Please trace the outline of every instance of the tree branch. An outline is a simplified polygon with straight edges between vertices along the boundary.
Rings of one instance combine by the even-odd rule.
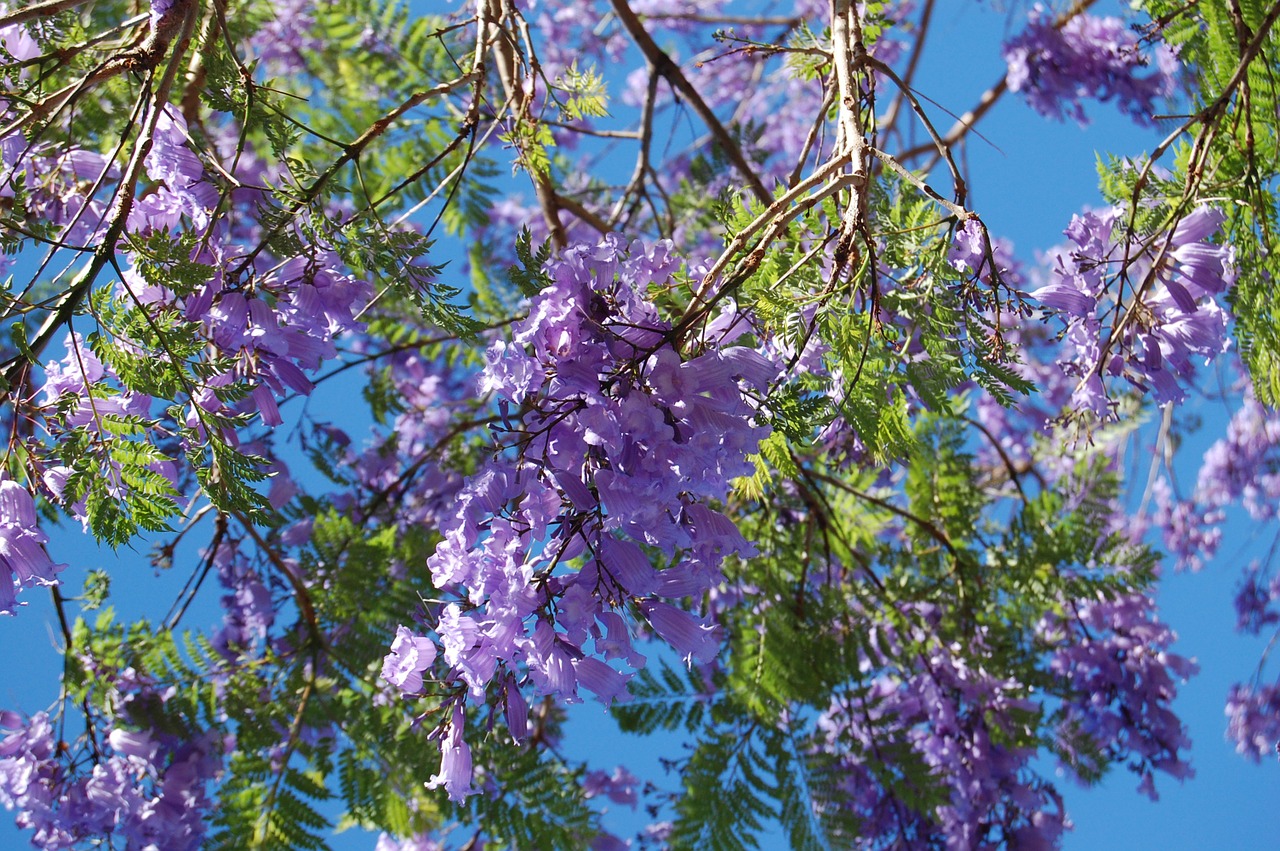
[[[611,0],[611,4],[623,25],[650,64],[689,104],[707,126],[716,142],[759,200],[767,204],[773,201],[772,194],[747,160],[740,147],[698,91],[688,80],[679,67],[654,41],[626,0]]]

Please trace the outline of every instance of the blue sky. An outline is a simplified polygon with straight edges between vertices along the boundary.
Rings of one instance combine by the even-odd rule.
[[[1249,677],[1267,643],[1235,636],[1232,601],[1243,565],[1265,554],[1277,531],[1237,519],[1229,526],[1223,554],[1198,574],[1168,574],[1159,594],[1163,617],[1180,633],[1176,651],[1199,661],[1201,673],[1183,687],[1175,707],[1190,729],[1196,778],[1183,783],[1159,778],[1160,801],[1152,804],[1136,792],[1136,777],[1118,769],[1096,788],[1083,790],[1063,780],[1068,810],[1077,828],[1064,842],[1067,849],[1143,849],[1268,848],[1280,845],[1280,763],[1271,758],[1256,766],[1239,757],[1224,737],[1223,703],[1230,683]],[[1096,189],[1095,152],[1135,154],[1152,148],[1162,131],[1138,128],[1106,104],[1090,104],[1091,127],[1045,122],[1011,94],[978,127],[986,141],[974,138],[965,151],[972,193],[969,206],[979,211],[994,234],[1011,239],[1019,256],[1030,263],[1036,249],[1056,244],[1073,211],[1101,202]],[[1004,73],[998,45],[1006,30],[1006,15],[985,4],[941,2],[916,86],[924,96],[958,115]],[[56,697],[56,630],[48,601],[42,594],[27,592],[28,608],[15,618],[0,618],[0,647],[7,649],[7,675],[0,683],[0,708],[41,709]],[[146,563],[145,552],[98,550],[69,527],[49,547],[56,560],[71,562],[70,591],[74,592],[85,569],[102,566],[116,576],[117,602],[133,601],[127,608],[141,612],[148,604],[166,607],[186,572],[156,578]],[[612,733],[612,723],[598,705],[576,707],[568,748],[606,770],[619,762],[669,788],[676,781],[663,775],[656,756],[679,756],[681,742],[675,738],[625,739]],[[1202,436],[1184,446],[1182,477],[1192,476],[1207,440]],[[23,847],[24,839],[0,816],[0,847]],[[313,412],[328,404],[341,404],[344,393],[323,387],[311,404]],[[1224,419],[1220,406],[1204,410],[1206,435],[1221,429]],[[372,842],[344,836],[341,848],[372,847]],[[204,595],[211,613],[217,591]],[[935,122],[946,127],[951,121],[940,113]]]

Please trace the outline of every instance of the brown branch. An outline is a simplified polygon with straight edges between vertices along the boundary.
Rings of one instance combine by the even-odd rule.
[[[818,169],[807,178],[770,203],[768,207],[737,234],[703,277],[703,292],[727,266],[733,257],[744,248],[753,235],[766,227],[780,222],[785,225],[806,209],[810,208],[820,200],[828,196],[839,187],[834,184],[829,184],[814,195],[801,201],[792,209],[787,209],[808,192],[818,187],[830,178],[847,163],[847,155],[838,155]]]
[[[174,56],[184,55],[190,41],[197,4],[196,0],[176,0],[170,9],[152,23],[146,34],[140,36],[135,45],[114,55],[77,82],[73,83],[33,104],[27,112],[0,131],[0,139],[33,122],[41,120],[60,111],[67,103],[100,83],[126,72],[151,72],[160,64],[175,36],[179,36],[182,46],[181,50],[175,49]]]
[[[475,80],[478,73],[474,71],[453,80],[410,95],[400,105],[372,123],[360,136],[345,146],[341,155],[327,168],[317,176],[302,194],[262,237],[254,249],[247,254],[232,273],[233,277],[242,274],[265,248],[270,241],[287,227],[298,214],[316,200],[322,191],[344,166],[358,159],[367,147],[390,129],[395,122],[406,113],[429,99],[448,93]]]
[[[649,63],[689,104],[708,128],[716,142],[759,200],[766,204],[773,202],[773,196],[744,155],[740,147],[695,87],[691,84],[678,65],[654,41],[626,0],[611,0],[611,4],[620,21]]]
[[[491,44],[499,79],[505,92],[508,104],[516,104],[514,111],[518,123],[536,124],[541,120],[531,114],[536,95],[534,87],[542,75],[525,22],[507,0],[478,0],[481,11],[480,38]],[[553,246],[561,250],[568,248],[568,237],[559,215],[562,204],[549,175],[549,168],[530,158],[528,148],[523,147],[517,133],[512,133],[515,144],[534,185],[535,194]],[[512,20],[525,47],[525,55],[521,56],[513,35],[501,27],[504,20]],[[533,84],[527,88],[521,83],[520,72],[522,66],[528,69],[527,79]]]
[[[52,16],[90,2],[92,0],[46,0],[46,2],[32,4],[0,16],[0,29],[19,24],[41,17]]]
[[[560,208],[584,222],[602,235],[608,234],[614,230],[609,221],[586,207],[575,199],[555,192],[556,204]]]
[[[841,217],[840,231],[834,253],[836,275],[849,264],[855,252],[858,234],[863,234],[869,246],[872,238],[866,234],[869,173],[869,154],[872,148],[865,135],[861,114],[862,90],[856,78],[868,58],[863,41],[857,7],[851,0],[832,0],[832,26],[833,52],[837,90],[839,138],[836,147],[847,154],[850,167],[848,178],[852,196]]]
[[[967,192],[965,181],[951,154],[951,148],[938,134],[927,114],[915,96],[909,84],[901,78],[887,65],[873,57],[868,56],[865,61],[869,66],[883,74],[897,85],[900,96],[906,99],[930,136],[940,156],[945,160],[951,173],[955,190],[956,204],[947,207],[956,215],[963,215],[959,208],[964,204]],[[942,201],[937,193],[926,187],[922,187],[929,194],[937,200]],[[877,156],[884,160],[887,155],[877,152]]]
[[[977,124],[1008,91],[1007,75],[1002,77],[982,94],[977,105],[972,109],[960,116],[948,131],[942,136],[941,144],[949,148],[953,147],[974,129]],[[1055,29],[1060,29],[1073,19],[1082,14],[1095,4],[1097,0],[1081,0],[1052,22]],[[919,156],[936,151],[938,143],[934,141],[913,147],[900,154],[897,158],[900,162],[906,162]]]
[[[654,114],[657,94],[658,75],[653,65],[646,63],[648,74],[645,99],[642,106],[640,142],[636,165],[633,175],[627,187],[618,199],[608,221],[610,227],[617,226],[626,210],[628,198],[634,193],[639,193],[643,191],[645,177],[652,169],[650,158]]]

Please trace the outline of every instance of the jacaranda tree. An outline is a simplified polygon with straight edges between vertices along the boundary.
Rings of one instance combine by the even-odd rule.
[[[1170,704],[1194,665],[1176,654],[1152,598],[1163,568],[1212,557],[1230,506],[1272,519],[1280,502],[1280,302],[1276,285],[1280,2],[1007,3],[1006,75],[954,117],[913,87],[937,2],[571,0],[12,0],[0,8],[0,239],[2,243],[0,611],[21,618],[53,614],[64,655],[60,691],[46,712],[0,714],[0,798],[37,848],[324,848],[338,826],[378,832],[378,849],[743,848],[772,830],[794,848],[1054,847],[1068,823],[1057,784],[1129,770],[1143,792],[1189,772],[1186,731]],[[1034,266],[1017,259],[969,195],[962,151],[1000,100],[1024,100],[1049,134],[1110,109],[1166,134],[1154,149],[1099,157],[1099,190]],[[564,756],[566,703],[600,700],[625,734],[677,731],[672,792],[646,791],[625,766],[601,773]],[[115,614],[110,571],[68,584],[59,543],[82,529],[131,560],[187,576],[181,593],[141,620]],[[1280,739],[1280,682],[1266,661],[1244,660],[1228,706],[1231,736],[1256,760]],[[1193,483],[1173,478],[1188,394],[1217,394],[1230,407]],[[1266,562],[1248,568],[1237,603],[1242,631],[1276,631],[1280,581]],[[633,837],[610,834],[601,803],[649,803],[654,824]]]

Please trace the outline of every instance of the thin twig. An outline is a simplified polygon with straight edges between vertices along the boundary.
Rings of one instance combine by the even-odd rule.
[[[620,21],[649,63],[689,104],[708,128],[730,162],[741,175],[758,199],[767,204],[773,200],[772,194],[746,158],[740,147],[698,91],[688,80],[680,68],[654,41],[626,0],[611,0],[611,4]]]

